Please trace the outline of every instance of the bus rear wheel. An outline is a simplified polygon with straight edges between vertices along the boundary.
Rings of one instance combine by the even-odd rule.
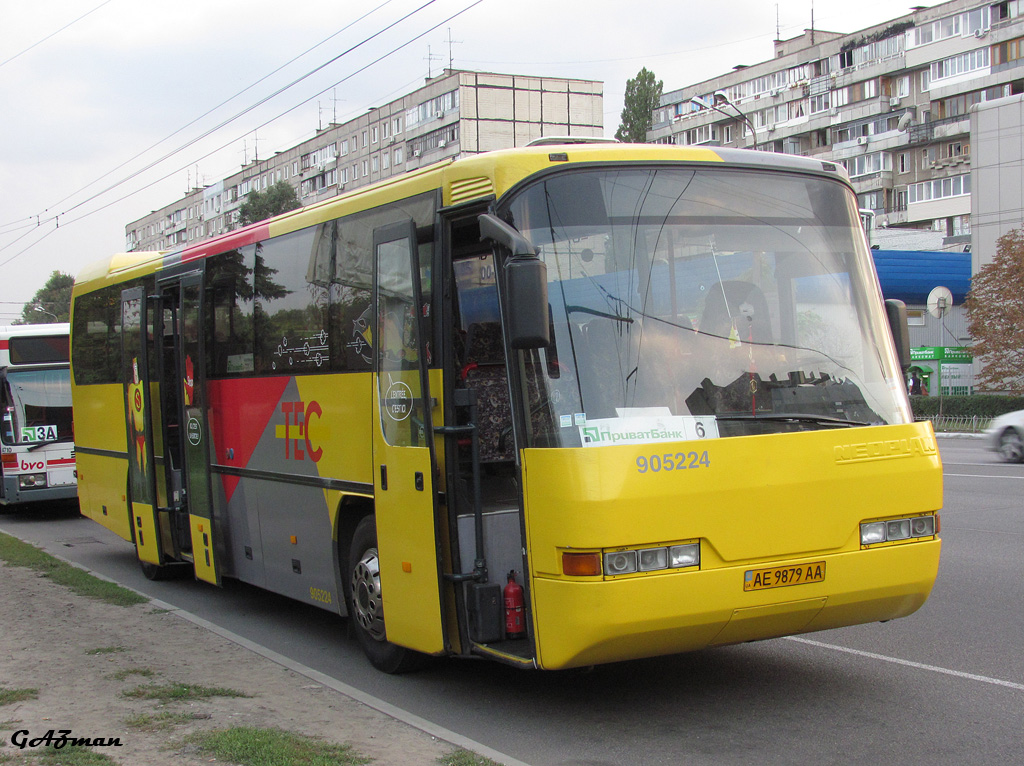
[[[393,644],[387,640],[382,597],[375,518],[371,515],[362,519],[356,527],[350,548],[348,582],[349,615],[354,631],[362,649],[374,667],[389,674],[408,672],[421,667],[425,660],[425,655]]]

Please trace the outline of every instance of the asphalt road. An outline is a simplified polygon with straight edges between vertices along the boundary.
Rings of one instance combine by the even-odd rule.
[[[530,673],[486,662],[447,661],[410,676],[390,677],[372,670],[346,632],[343,619],[235,582],[220,590],[192,581],[150,582],[142,577],[130,546],[87,519],[66,514],[44,519],[25,514],[0,516],[0,529],[201,617],[421,717],[535,766],[652,766],[656,764],[928,764],[954,762],[1007,765],[1024,761],[1024,465],[1004,465],[977,440],[940,438],[946,479],[942,524],[943,556],[936,588],[922,610],[906,619],[665,658],[600,667],[590,672]]]

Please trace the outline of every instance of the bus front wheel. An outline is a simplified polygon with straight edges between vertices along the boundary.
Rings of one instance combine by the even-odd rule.
[[[425,656],[419,653],[391,643],[387,640],[382,595],[375,523],[374,515],[363,517],[354,532],[350,550],[348,580],[349,618],[361,647],[373,666],[384,672],[393,674],[411,671],[421,666]]]

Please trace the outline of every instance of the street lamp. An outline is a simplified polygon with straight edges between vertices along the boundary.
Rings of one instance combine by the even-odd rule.
[[[32,309],[38,312],[46,314],[53,318],[54,322],[61,322],[58,316],[53,313],[43,308],[38,304],[33,304]]]
[[[735,116],[724,111],[721,107],[726,106],[732,107],[745,124],[750,128],[753,140],[753,149],[757,151],[758,145],[756,130],[753,124],[747,116],[728,96],[725,91],[719,90],[714,93],[711,102],[704,98],[696,96],[689,101],[700,109],[708,109],[716,111],[723,115],[735,120]]]

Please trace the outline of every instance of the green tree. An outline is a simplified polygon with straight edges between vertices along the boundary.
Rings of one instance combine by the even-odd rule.
[[[286,212],[299,208],[301,204],[292,185],[285,181],[279,181],[269,186],[265,191],[250,193],[244,203],[239,207],[240,221],[243,226],[252,223]]]
[[[54,270],[45,284],[23,308],[21,317],[15,320],[14,324],[43,324],[69,321],[72,288],[74,283],[74,276]]]
[[[980,358],[983,367],[976,382],[983,389],[1018,394],[1024,391],[1024,230],[1015,229],[1008,232],[997,240],[997,249],[993,261],[981,267],[971,280],[971,289],[965,302],[969,333],[975,341],[972,347],[975,358]]]
[[[643,67],[635,78],[627,80],[624,101],[624,107],[621,114],[621,123],[614,137],[621,141],[633,143],[646,143],[646,135],[653,123],[653,112],[659,105],[664,82],[655,79],[655,75]]]

